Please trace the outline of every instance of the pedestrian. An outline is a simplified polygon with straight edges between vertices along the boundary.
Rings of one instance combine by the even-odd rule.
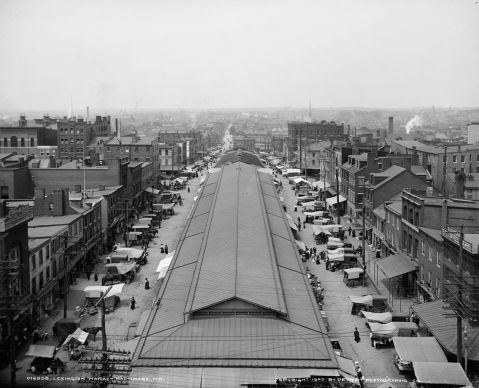
[[[168,246],[165,244],[164,250],[165,254],[168,254]]]
[[[311,248],[313,249],[313,253],[316,254],[317,250],[316,247]]]
[[[400,290],[400,286],[398,282],[396,289],[397,296],[399,296]]]
[[[298,222],[298,231],[301,231],[301,224],[302,223]]]
[[[164,246],[162,243],[160,246],[160,253],[164,253]]]
[[[372,332],[370,332],[369,337],[370,335],[371,346],[374,347],[374,341]]]
[[[136,302],[134,297],[132,297],[130,303],[131,310],[134,310],[135,308],[135,306]]]
[[[90,279],[91,275],[90,271],[87,271],[87,276],[88,282]]]
[[[301,224],[301,220],[299,216],[298,217],[297,219],[299,224],[300,222]]]
[[[348,229],[348,233],[350,237],[351,235],[351,233],[352,231],[350,226]]]
[[[95,271],[94,276],[94,281],[98,281],[98,275]]]
[[[304,220],[303,223],[303,229],[305,229],[306,225],[306,220]]]
[[[355,364],[355,368],[357,375],[360,386],[360,388],[363,388],[363,382],[362,377],[363,377],[361,368],[359,364],[360,363],[356,361]]]
[[[354,229],[352,232],[352,237],[355,238],[356,237],[356,233]]]
[[[145,290],[148,290],[150,287],[148,278],[145,278]]]
[[[188,192],[189,194],[190,192],[190,188],[189,186],[187,190]]]
[[[360,342],[360,335],[358,330],[356,326],[355,328],[354,335],[354,339],[357,343]]]

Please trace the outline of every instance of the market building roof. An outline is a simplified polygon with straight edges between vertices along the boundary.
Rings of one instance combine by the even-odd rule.
[[[239,163],[225,164],[221,170],[210,173],[197,200],[181,237],[158,297],[159,302],[151,312],[133,358],[133,372],[150,367],[229,368],[306,368],[325,371],[337,370],[337,364],[323,321],[308,280],[304,273],[293,237],[270,175],[257,171],[256,164]]]
[[[218,161],[214,167],[220,167],[224,165],[233,163],[242,162],[248,164],[252,164],[257,166],[263,168],[264,166],[257,155],[251,152],[246,151],[242,149],[238,148],[238,149],[225,153]]]

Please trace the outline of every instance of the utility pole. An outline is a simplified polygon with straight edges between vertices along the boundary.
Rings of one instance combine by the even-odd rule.
[[[337,199],[337,204],[336,202],[337,208],[337,225],[340,225],[340,216],[339,199],[339,177],[338,179],[339,172],[339,168],[336,168],[335,175],[336,173],[336,181],[337,195],[336,193]]]
[[[102,369],[106,370],[108,366],[108,354],[106,353],[107,349],[107,337],[106,333],[105,314],[105,300],[104,293],[102,292],[100,293],[101,307],[101,318],[102,340],[102,349],[104,352],[102,355],[102,362],[103,360]]]
[[[10,368],[11,374],[11,386],[16,388],[16,345],[15,341],[14,322],[14,310],[13,306],[10,306],[10,310],[8,311],[9,325],[10,335],[9,342],[10,362],[11,370]]]
[[[459,268],[458,291],[458,300],[457,323],[457,362],[462,365],[462,348],[463,343],[462,339],[463,335],[462,318],[462,289],[463,267],[463,243],[464,239],[463,226],[460,227],[459,244],[459,255],[458,260]]]
[[[446,196],[446,182],[447,164],[447,147],[445,146],[444,148],[443,163],[442,190],[442,195]]]
[[[366,252],[365,245],[366,247],[365,240],[366,236],[365,219],[366,206],[365,203],[365,194],[364,185],[363,188],[363,197],[362,216],[362,262],[364,270],[366,267],[366,263],[365,258]]]
[[[465,365],[464,370],[467,376],[468,366],[468,349],[467,332],[467,326],[465,326],[464,329],[464,336],[465,354],[465,362],[464,360]]]

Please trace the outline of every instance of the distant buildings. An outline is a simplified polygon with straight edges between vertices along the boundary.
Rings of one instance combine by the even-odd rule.
[[[479,145],[479,122],[473,122],[467,125],[467,142],[468,144]]]

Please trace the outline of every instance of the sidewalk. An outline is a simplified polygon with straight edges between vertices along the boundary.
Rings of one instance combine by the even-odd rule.
[[[360,296],[367,294],[376,294],[389,295],[387,288],[381,281],[377,285],[372,281],[374,264],[371,250],[366,244],[366,261],[368,274],[371,278],[368,286],[347,287],[343,280],[343,271],[332,272],[325,269],[325,261],[318,265],[310,261],[303,265],[318,277],[324,290],[324,302],[323,309],[326,313],[329,325],[328,334],[331,338],[338,338],[345,357],[360,362],[365,379],[365,387],[378,387],[382,382],[373,382],[373,379],[380,379],[384,381],[388,378],[395,379],[394,386],[399,387],[408,387],[407,382],[392,362],[394,349],[390,348],[376,349],[371,347],[369,339],[369,330],[365,325],[366,319],[351,314],[352,303],[349,298],[350,295]],[[287,181],[283,178],[283,189],[280,195],[284,198],[284,202],[291,217],[296,221],[299,216],[302,221],[304,217],[301,206],[294,213],[295,198],[294,193]],[[316,247],[318,253],[327,249],[325,245],[316,245],[312,232],[312,225],[306,223],[306,227],[294,233],[296,238],[304,242],[307,247]],[[346,240],[356,247],[363,244],[360,240],[347,236]],[[361,339],[358,343],[354,341],[353,332],[357,326]],[[394,299],[394,308],[398,304]]]

